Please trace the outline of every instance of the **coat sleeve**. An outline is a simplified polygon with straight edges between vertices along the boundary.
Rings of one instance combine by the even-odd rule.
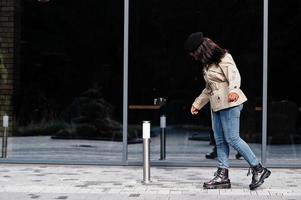
[[[240,74],[232,57],[229,53],[227,53],[220,63],[219,64],[219,65],[224,73],[229,84],[229,93],[232,92],[238,93],[238,91],[241,85],[241,78]]]
[[[201,94],[197,97],[192,105],[197,109],[199,110],[203,107],[209,102],[210,98],[211,89],[210,88],[207,83],[206,86],[203,90]]]

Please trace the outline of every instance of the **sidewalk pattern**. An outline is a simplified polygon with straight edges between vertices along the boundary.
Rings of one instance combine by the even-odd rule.
[[[210,190],[204,190],[202,187],[203,182],[208,180],[212,177],[215,170],[214,168],[197,167],[151,167],[151,183],[147,184],[142,184],[143,176],[142,166],[90,166],[52,165],[23,165],[1,164],[0,173],[0,200],[54,200],[58,199],[77,200],[140,200],[146,199],[155,200],[194,200],[201,199],[212,200],[218,199],[245,200],[250,199],[297,200],[301,200],[301,169],[281,169],[271,168],[272,174],[261,187],[254,191],[249,191],[248,186],[252,177],[247,175],[248,169],[242,168],[230,168],[230,177],[232,185],[232,189]]]

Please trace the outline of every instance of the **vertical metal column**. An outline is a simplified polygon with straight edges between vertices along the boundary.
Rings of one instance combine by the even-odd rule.
[[[150,174],[150,121],[143,121],[143,179],[142,183],[146,184],[150,182],[151,181]]]
[[[263,93],[262,108],[263,106],[262,113],[262,144],[261,161],[264,165],[266,162],[266,156],[267,136],[267,104],[268,98],[267,100],[268,74],[268,0],[264,0],[264,15],[263,24],[264,28],[263,39]]]
[[[8,121],[9,119],[7,115],[4,115],[3,118],[3,125],[4,129],[2,141],[2,158],[6,158],[7,156],[7,140],[8,134],[7,136]]]
[[[123,157],[123,161],[124,165],[127,162],[128,158],[128,145],[127,141],[128,133],[127,135],[128,123],[128,42],[129,40],[128,36],[129,32],[129,0],[124,0],[124,41],[123,60]]]
[[[165,160],[166,158],[166,116],[164,115],[163,114],[160,118],[160,127],[161,131],[160,136],[160,160]]]

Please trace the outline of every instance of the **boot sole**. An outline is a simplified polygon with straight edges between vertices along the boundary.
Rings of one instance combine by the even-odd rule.
[[[231,183],[224,183],[226,184],[212,185],[204,185],[203,188],[206,189],[227,189],[231,188]]]
[[[250,190],[254,190],[260,186],[264,183],[264,179],[268,178],[271,174],[271,171],[267,170],[267,171],[260,180],[259,183],[253,186],[249,185],[251,186],[249,186]]]

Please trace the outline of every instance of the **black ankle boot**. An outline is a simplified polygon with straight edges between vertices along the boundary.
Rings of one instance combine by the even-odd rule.
[[[231,188],[230,178],[229,180],[228,175],[228,169],[220,168],[219,167],[216,173],[215,172],[215,177],[211,180],[209,181],[204,183],[203,186],[204,189],[216,189]]]
[[[217,156],[217,151],[215,146],[212,151],[213,152],[208,153],[205,155],[206,159],[215,159]]]
[[[236,155],[235,154],[236,159],[240,159],[242,156],[238,151]]]
[[[248,176],[250,173],[250,169],[252,170],[252,181],[250,185],[249,186],[250,190],[254,190],[255,189],[264,183],[264,179],[268,178],[270,176],[271,172],[271,171],[264,167],[260,164],[257,165],[250,168],[249,168]]]

